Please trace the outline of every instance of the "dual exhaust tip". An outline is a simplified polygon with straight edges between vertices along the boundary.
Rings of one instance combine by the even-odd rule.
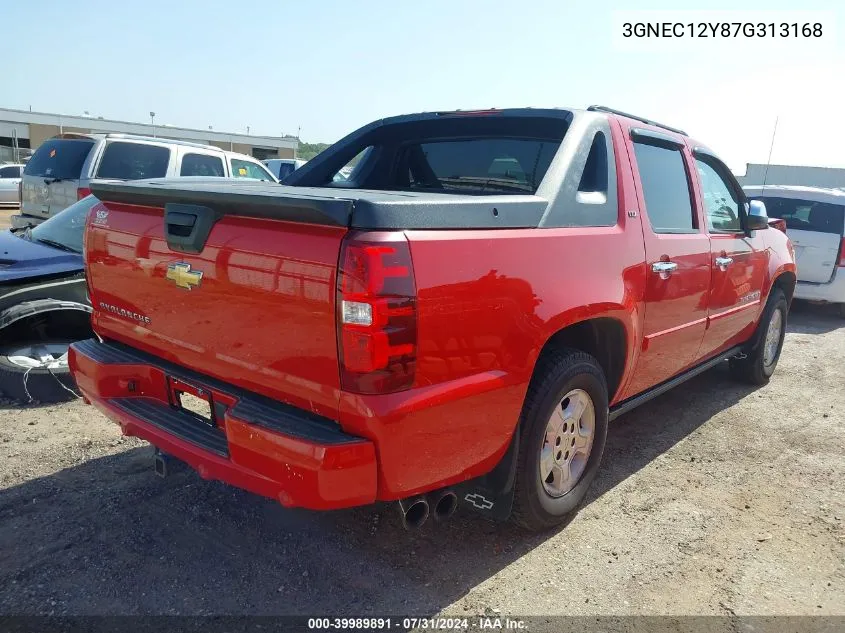
[[[444,489],[435,492],[405,499],[399,501],[403,527],[407,530],[415,530],[421,527],[432,514],[435,520],[440,521],[450,518],[456,510],[458,505],[458,497],[452,489]]]

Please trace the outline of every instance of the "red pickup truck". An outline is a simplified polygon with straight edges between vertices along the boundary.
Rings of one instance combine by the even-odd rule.
[[[155,445],[159,471],[173,458],[191,465],[204,478],[221,480],[292,506],[327,509],[398,500],[407,526],[450,515],[459,503],[497,519],[510,518],[533,530],[557,525],[577,508],[598,469],[610,420],[724,360],[737,376],[758,385],[767,382],[777,364],[796,278],[792,248],[784,232],[770,228],[761,202],[748,202],[728,168],[708,149],[676,129],[602,107],[583,109],[523,109],[429,113],[378,120],[341,140],[290,176],[283,185],[201,179],[91,184],[101,204],[91,209],[85,239],[86,271],[97,338],[74,344],[68,361],[84,398],[132,434]]]

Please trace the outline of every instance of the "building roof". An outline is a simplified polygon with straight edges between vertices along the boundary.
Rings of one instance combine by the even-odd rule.
[[[746,185],[742,187],[748,195],[762,195],[764,192],[770,196],[788,198],[808,199],[842,205],[845,200],[845,190],[834,188],[803,186],[781,185]]]
[[[148,136],[173,136],[185,140],[206,143],[210,141],[229,143],[240,143],[259,147],[296,149],[300,141],[294,136],[273,137],[181,127],[148,123],[131,122],[98,117],[70,115],[0,108],[0,122],[64,126],[89,130],[93,132],[117,132]]]

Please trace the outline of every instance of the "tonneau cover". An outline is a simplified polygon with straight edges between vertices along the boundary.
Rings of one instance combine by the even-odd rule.
[[[92,181],[91,190],[101,201],[160,207],[168,203],[196,204],[209,207],[223,215],[269,218],[297,222],[366,229],[524,228],[537,226],[548,204],[546,200],[534,195],[491,195],[479,196],[421,192],[287,186],[257,181],[226,180],[218,178],[181,178],[123,182]]]

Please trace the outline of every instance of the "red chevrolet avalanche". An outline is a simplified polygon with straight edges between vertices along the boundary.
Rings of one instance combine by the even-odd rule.
[[[459,504],[496,519],[511,519],[533,530],[553,527],[577,509],[600,465],[609,421],[718,363],[727,362],[736,377],[757,385],[767,383],[779,359],[796,276],[792,246],[784,233],[770,226],[762,203],[748,201],[731,173],[712,151],[677,129],[603,107],[576,109],[525,109],[426,113],[380,120],[357,130],[296,171],[284,185],[189,178],[122,183],[94,182],[91,188],[101,202],[89,213],[84,256],[97,338],[73,344],[69,363],[84,397],[130,434],[153,443],[160,473],[173,460],[187,463],[204,478],[221,480],[288,505],[320,510],[397,500],[407,526],[450,515]]]

